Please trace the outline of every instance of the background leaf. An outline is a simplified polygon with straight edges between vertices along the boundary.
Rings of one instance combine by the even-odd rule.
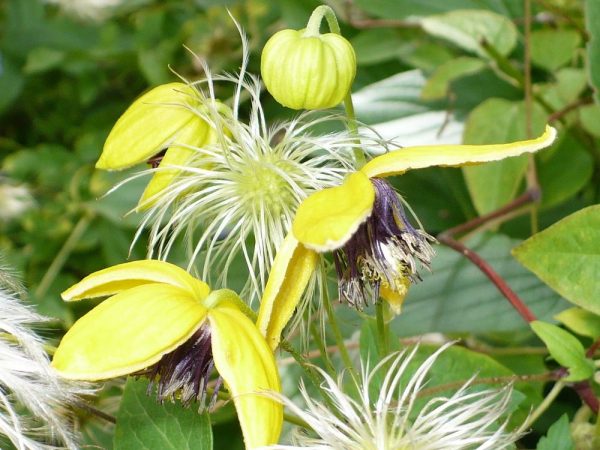
[[[585,7],[586,29],[590,37],[587,46],[587,64],[588,68],[590,85],[594,88],[596,102],[600,104],[600,2],[593,0],[586,0]]]
[[[531,328],[546,345],[551,355],[556,361],[569,370],[569,375],[563,379],[569,381],[579,381],[590,378],[594,372],[594,365],[592,361],[586,358],[585,351],[581,342],[571,334],[564,330],[554,325],[539,321],[532,321]]]
[[[458,9],[477,9],[486,8],[510,16],[520,15],[523,6],[517,2],[502,0],[448,0],[444,1],[434,0],[356,0],[356,4],[366,11],[377,17],[400,19],[415,16],[424,16],[441,13]]]
[[[431,274],[424,274],[422,282],[412,286],[404,305],[402,313],[390,325],[397,335],[408,336],[430,332],[458,332],[489,333],[527,329],[527,325],[495,287],[473,264],[461,255],[447,247],[437,246]],[[467,246],[482,256],[506,281],[535,313],[538,317],[548,319],[566,307],[567,303],[537,280],[535,276],[529,274],[511,257],[509,249],[518,242],[505,236],[488,234],[479,236],[466,242]]]
[[[476,166],[463,167],[463,171],[468,188],[477,211],[482,215],[497,209],[504,205],[514,198],[526,171],[528,157],[526,155]],[[465,124],[464,143],[469,144],[481,144],[502,143],[526,139],[525,122],[525,107],[523,102],[513,102],[502,99],[489,99],[473,110]],[[542,133],[546,119],[546,115],[542,109],[534,104],[532,118],[533,132],[536,137]]]
[[[564,324],[576,333],[580,335],[591,337],[593,339],[600,337],[600,316],[580,308],[574,307],[565,310],[555,316],[555,319]]]
[[[159,404],[154,397],[146,394],[147,381],[129,378],[127,382],[117,418],[114,441],[114,450],[128,450],[132,449],[147,450],[213,450],[212,435],[210,420],[208,414],[199,414],[193,405],[189,408],[184,408],[180,403],[171,403]]]
[[[600,315],[600,283],[597,278],[600,271],[600,204],[580,210],[530,238],[512,251],[519,262],[537,275],[543,281],[572,303]]]
[[[548,430],[547,435],[541,438],[537,446],[537,450],[575,450],[575,444],[571,436],[568,416],[564,413],[557,422],[555,422]]]
[[[581,42],[581,37],[577,31],[568,29],[560,30],[543,29],[532,32],[531,37],[531,59],[532,63],[549,71],[552,72],[566,64],[575,57],[576,51]]]
[[[487,52],[481,44],[484,40],[498,52],[502,55],[508,55],[515,47],[517,40],[517,30],[511,20],[504,16],[490,11],[478,10],[455,10],[445,14],[427,17],[421,20],[422,27],[427,32],[434,36],[446,39],[461,48],[485,58],[489,57]]]

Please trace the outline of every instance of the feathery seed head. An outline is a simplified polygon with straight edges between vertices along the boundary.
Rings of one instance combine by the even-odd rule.
[[[471,391],[468,382],[449,397],[439,396],[431,399],[418,412],[415,405],[418,395],[425,383],[427,374],[441,352],[448,348],[447,344],[428,357],[408,379],[407,371],[418,347],[409,352],[405,351],[391,355],[380,362],[371,370],[363,365],[360,380],[349,392],[358,392],[358,396],[346,393],[343,374],[336,381],[319,368],[323,378],[323,390],[336,410],[331,410],[327,404],[314,400],[302,385],[301,392],[307,408],[302,409],[285,397],[275,394],[291,411],[302,419],[314,430],[314,434],[298,433],[294,436],[294,445],[280,445],[267,447],[272,450],[290,450],[304,448],[325,450],[499,450],[510,448],[520,435],[520,431],[512,432],[507,430],[507,421],[502,419],[506,415],[511,394],[510,386],[500,390]],[[385,373],[379,394],[374,398],[370,389],[383,372]]]
[[[61,379],[51,367],[42,339],[33,331],[34,327],[48,320],[25,306],[12,294],[5,289],[6,284],[3,280],[0,292],[0,446],[7,438],[18,450],[32,450],[66,448],[73,449],[78,448],[68,414],[68,405],[72,403],[78,394],[88,394],[91,392],[79,383]]]

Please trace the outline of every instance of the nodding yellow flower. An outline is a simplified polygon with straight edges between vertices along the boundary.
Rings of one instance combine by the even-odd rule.
[[[216,141],[216,134],[209,124],[201,117],[202,103],[199,93],[192,86],[179,82],[175,82],[158,86],[139,97],[118,120],[112,129],[105,143],[102,154],[96,164],[96,168],[110,170],[119,170],[147,161],[153,168],[164,167],[169,169],[156,171],[140,199],[139,208],[144,209],[151,205],[155,196],[169,185],[180,171],[170,167],[184,165],[194,153],[193,147],[200,147]]]
[[[105,296],[111,296],[78,320],[66,334],[55,353],[52,365],[64,378],[79,380],[101,380],[131,374],[148,376],[158,387],[158,400],[180,398],[184,405],[197,400],[203,405],[206,398],[207,383],[215,367],[234,401],[246,446],[250,449],[277,443],[284,417],[281,404],[264,396],[263,391],[280,392],[280,381],[273,353],[251,319],[246,305],[233,291],[222,289],[211,292],[209,286],[175,265],[157,260],[141,260],[118,265],[91,274],[62,294],[64,300],[69,301]],[[212,394],[215,400],[218,384]]]
[[[552,144],[556,135],[556,129],[547,126],[544,134],[535,139],[495,145],[464,145],[422,146],[399,149],[374,158],[358,171],[350,174],[340,186],[324,189],[309,196],[299,205],[290,232],[275,258],[260,306],[258,325],[273,349],[278,346],[281,332],[289,320],[319,259],[318,253],[334,252],[334,261],[338,273],[340,298],[359,308],[370,301],[375,301],[381,296],[398,313],[410,284],[419,279],[419,265],[428,268],[433,252],[430,243],[433,239],[423,231],[415,228],[409,222],[397,194],[383,177],[400,174],[408,170],[436,166],[456,166],[494,161],[537,151]]]

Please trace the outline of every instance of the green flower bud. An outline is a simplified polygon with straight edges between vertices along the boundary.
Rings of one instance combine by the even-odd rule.
[[[356,57],[351,44],[339,34],[330,33],[324,34],[312,33],[307,30],[288,30],[281,30],[269,39],[262,52],[261,69],[262,77],[268,91],[280,104],[293,109],[320,109],[334,107],[344,100],[349,91],[356,73]]]

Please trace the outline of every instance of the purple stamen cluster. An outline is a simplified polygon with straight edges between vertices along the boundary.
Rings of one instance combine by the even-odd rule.
[[[338,277],[339,298],[359,309],[378,300],[382,285],[401,295],[406,289],[407,283],[414,283],[421,280],[418,270],[421,266],[430,269],[430,262],[434,252],[430,244],[434,239],[422,230],[412,226],[405,213],[403,205],[394,189],[387,181],[377,178],[371,178],[375,191],[375,199],[371,215],[358,229],[348,242],[340,249],[334,252],[334,261]]]
[[[201,409],[205,407],[208,383],[214,368],[211,346],[211,337],[209,325],[205,324],[190,338],[183,344],[173,351],[165,355],[155,364],[147,370],[139,374],[147,376],[151,380],[148,386],[148,395],[153,392],[154,385],[157,385],[157,397],[160,402],[177,398],[186,406],[195,401],[199,401]],[[221,382],[219,377],[214,387],[208,407],[214,404]]]

